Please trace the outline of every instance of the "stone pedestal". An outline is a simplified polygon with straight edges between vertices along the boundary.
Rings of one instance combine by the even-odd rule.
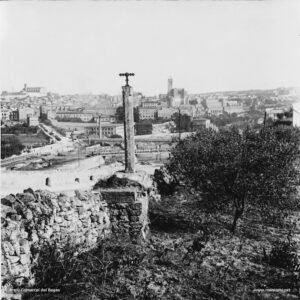
[[[101,190],[101,194],[103,198],[107,203],[110,211],[110,216],[111,228],[113,235],[120,235],[124,236],[128,235],[133,241],[144,240],[146,239],[148,231],[148,198],[146,194],[144,194],[137,188],[131,187],[133,188],[121,188],[109,189]]]
[[[107,203],[110,213],[110,220],[112,233],[115,235],[128,236],[134,241],[139,241],[147,239],[147,236],[149,231],[148,220],[148,208],[152,186],[152,181],[148,175],[136,173],[132,174],[117,172],[113,177],[114,179],[110,185],[99,189],[103,200]]]

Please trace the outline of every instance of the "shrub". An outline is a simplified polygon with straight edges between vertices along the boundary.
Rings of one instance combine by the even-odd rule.
[[[12,156],[13,155],[19,155],[25,147],[18,139],[17,137],[13,136],[5,137],[5,139],[2,135],[1,140],[1,159]]]
[[[54,245],[49,245],[40,250],[37,264],[33,269],[36,280],[35,288],[57,288],[61,290],[62,295],[80,295],[86,299],[93,296],[97,296],[101,299],[125,299],[127,297],[132,297],[132,290],[135,286],[130,284],[138,277],[137,271],[138,267],[145,255],[142,246],[132,244],[128,239],[120,238],[100,242],[99,246],[95,249],[79,254],[77,248],[71,244],[67,245],[64,249],[59,249]]]
[[[291,269],[293,270],[297,268],[298,264],[297,249],[297,244],[289,238],[287,239],[289,240],[280,241],[282,240],[277,240],[272,247],[271,251],[267,259],[269,262],[269,264],[275,267]]]

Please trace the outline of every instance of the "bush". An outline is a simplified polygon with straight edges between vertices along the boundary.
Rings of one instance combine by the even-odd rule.
[[[12,156],[13,155],[19,155],[25,147],[18,139],[18,138],[14,136],[10,136],[6,138],[5,139],[2,135],[1,140],[1,159]]]
[[[270,265],[274,266],[275,267],[291,269],[293,270],[297,268],[298,264],[297,250],[297,246],[296,242],[291,241],[290,237],[289,239],[284,241],[278,240],[276,241],[272,247],[271,251],[267,259]]]
[[[76,295],[81,296],[86,299],[94,295],[102,299],[127,299],[127,297],[132,297],[135,287],[132,283],[138,276],[137,271],[138,267],[145,255],[142,246],[133,244],[128,240],[123,238],[118,240],[114,239],[100,242],[99,246],[95,249],[80,254],[75,246],[69,244],[63,249],[59,249],[54,245],[45,246],[40,252],[37,264],[32,270],[35,275],[36,281],[34,288],[58,288],[63,295]],[[139,293],[144,292],[141,288]],[[27,294],[28,298],[32,295]]]
[[[122,136],[117,134],[114,134],[109,137],[111,138],[122,138]]]
[[[21,124],[17,124],[13,126],[9,126],[1,128],[1,133],[4,134],[16,134],[14,135],[23,134],[27,134],[31,133],[32,134],[36,134],[38,129],[38,127],[36,126],[29,126],[25,123]]]

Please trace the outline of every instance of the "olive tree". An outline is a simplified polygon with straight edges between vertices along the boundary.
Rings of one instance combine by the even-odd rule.
[[[284,209],[296,204],[291,196],[299,182],[299,172],[296,165],[296,160],[299,155],[300,135],[298,130],[288,126],[283,127],[276,127],[264,128],[259,131],[248,129],[241,133],[235,128],[218,132],[211,130],[204,129],[178,143],[171,153],[170,158],[166,166],[169,173],[177,179],[202,192],[203,200],[218,209],[225,205],[231,205],[234,209],[231,229],[234,233],[238,220],[243,214],[247,203],[257,206],[263,210],[273,207]]]

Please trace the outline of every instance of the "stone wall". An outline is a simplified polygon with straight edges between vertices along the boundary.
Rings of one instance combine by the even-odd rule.
[[[32,274],[32,268],[38,260],[39,250],[52,244],[58,249],[62,249],[68,245],[75,245],[79,252],[94,248],[104,238],[111,234],[128,236],[135,242],[145,239],[149,230],[148,223],[148,205],[149,199],[159,199],[150,177],[143,173],[135,174],[117,173],[103,182],[105,188],[95,187],[94,191],[80,191],[76,190],[70,195],[42,190],[33,191],[32,189],[25,190],[22,194],[10,195],[1,199],[1,237],[2,255],[1,262],[2,284],[9,281],[17,285],[24,284],[28,286],[34,284],[34,274]]]
[[[70,245],[77,247],[78,252],[86,251],[95,247],[104,237],[108,237],[110,234],[128,236],[135,242],[146,239],[149,230],[148,223],[148,205],[149,199],[159,200],[152,180],[147,174],[141,173],[127,174],[118,172],[104,181],[99,181],[104,187],[95,186],[93,191],[81,191],[77,190],[69,195],[61,193],[59,194],[45,190],[34,191],[30,189],[26,190],[21,194],[12,194],[1,199],[1,240],[2,252],[1,263],[2,283],[11,282],[15,285],[21,285],[32,286],[35,281],[32,271],[38,260],[40,250],[50,244],[54,245],[59,251]]]
[[[47,191],[38,190],[34,192],[30,189],[21,194],[10,195],[1,199],[1,224],[2,230],[1,235],[2,255],[1,264],[2,282],[10,280],[17,284],[26,284],[30,285],[34,283],[34,276],[30,270],[37,260],[38,256],[38,250],[50,243],[54,243],[58,248],[62,248],[69,243],[77,245],[79,251],[83,251],[95,247],[99,241],[110,233],[110,228],[109,211],[106,203],[102,200],[100,195],[90,192],[83,192],[75,191],[75,196],[68,196],[65,194],[57,194]]]

